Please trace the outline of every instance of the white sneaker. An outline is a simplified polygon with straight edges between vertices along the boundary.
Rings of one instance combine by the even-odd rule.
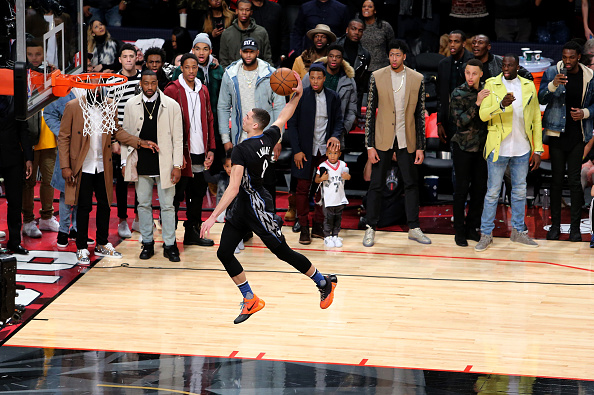
[[[132,225],[132,231],[140,232],[140,228],[139,221],[137,218],[135,218]]]
[[[118,233],[121,238],[130,238],[131,236],[131,232],[129,227],[127,223],[127,221],[123,221],[119,223],[118,228]]]
[[[89,256],[90,254],[88,250],[89,249],[83,249],[81,250],[77,250],[77,263],[83,265],[88,265],[90,264],[90,260]]]
[[[33,238],[39,238],[43,237],[41,232],[38,228],[35,223],[35,221],[30,221],[32,222],[25,223],[23,226],[23,233],[27,236]]]
[[[107,257],[120,259],[122,258],[122,254],[116,251],[111,243],[107,243],[106,245],[97,245],[94,250],[95,255],[101,256],[105,256]]]
[[[238,245],[235,249],[234,254],[238,254],[242,252],[241,251]]]
[[[59,223],[56,219],[55,216],[51,216],[53,217],[47,220],[41,219],[40,218],[39,225],[39,230],[58,232],[60,227]]]
[[[245,248],[243,240],[241,240],[237,247],[238,248],[241,250],[244,250]]]
[[[0,239],[4,239],[6,237],[6,233],[4,231],[0,231]]]
[[[335,247],[335,243],[333,237],[334,236],[328,236],[324,238],[324,243],[326,247],[330,248]]]
[[[335,247],[342,247],[343,245],[342,241],[343,239],[337,236],[333,236],[333,240],[335,245]]]

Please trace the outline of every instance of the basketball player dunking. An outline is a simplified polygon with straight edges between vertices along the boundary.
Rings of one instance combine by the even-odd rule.
[[[268,125],[271,116],[264,110],[255,108],[244,117],[242,126],[247,133],[247,138],[233,149],[230,183],[217,206],[209,218],[201,226],[201,237],[205,237],[215,222],[217,217],[231,205],[226,215],[226,220],[221,236],[217,255],[231,278],[239,288],[243,296],[242,311],[234,321],[235,325],[243,322],[265,306],[265,302],[252,292],[241,264],[234,256],[235,248],[249,230],[253,230],[262,240],[271,252],[309,277],[316,283],[321,295],[320,307],[326,310],[332,303],[337,280],[335,275],[323,276],[305,256],[292,250],[287,244],[281,230],[281,218],[274,213],[272,198],[262,184],[262,176],[268,166],[273,148],[281,136],[280,129],[293,114],[303,93],[302,81],[297,75],[298,87],[293,89],[294,94],[279,115],[277,120],[267,129],[263,131],[263,125]]]

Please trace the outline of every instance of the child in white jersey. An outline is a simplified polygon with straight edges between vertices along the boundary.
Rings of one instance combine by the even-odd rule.
[[[326,153],[328,159],[318,166],[315,179],[315,183],[322,183],[322,194],[324,209],[324,242],[327,247],[342,247],[342,239],[338,237],[341,226],[342,213],[348,201],[345,194],[344,187],[345,180],[349,180],[351,177],[346,163],[339,160],[341,153],[339,148],[335,150],[328,150]]]

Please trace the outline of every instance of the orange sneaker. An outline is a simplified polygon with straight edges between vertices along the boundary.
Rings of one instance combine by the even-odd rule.
[[[337,279],[336,275],[331,274],[327,276],[324,276],[326,280],[326,286],[322,288],[319,287],[320,295],[321,299],[320,304],[321,309],[327,309],[332,304],[334,296],[334,291],[337,285]]]
[[[248,299],[244,298],[242,303],[240,305],[242,309],[240,315],[234,320],[234,324],[238,324],[243,322],[247,320],[253,314],[259,311],[264,308],[265,304],[264,300],[260,299],[255,294],[252,299]]]

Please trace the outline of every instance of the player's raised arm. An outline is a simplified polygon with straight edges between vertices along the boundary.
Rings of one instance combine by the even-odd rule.
[[[210,229],[214,224],[218,216],[225,211],[238,194],[244,170],[244,166],[240,165],[233,165],[231,172],[229,185],[225,191],[219,202],[208,219],[202,223],[200,231],[201,238],[208,234]]]
[[[297,80],[298,84],[296,88],[292,88],[294,92],[289,102],[285,106],[280,113],[277,119],[273,124],[278,127],[282,130],[287,121],[291,118],[296,109],[300,99],[303,93],[303,87],[301,79],[297,73],[293,71]]]

